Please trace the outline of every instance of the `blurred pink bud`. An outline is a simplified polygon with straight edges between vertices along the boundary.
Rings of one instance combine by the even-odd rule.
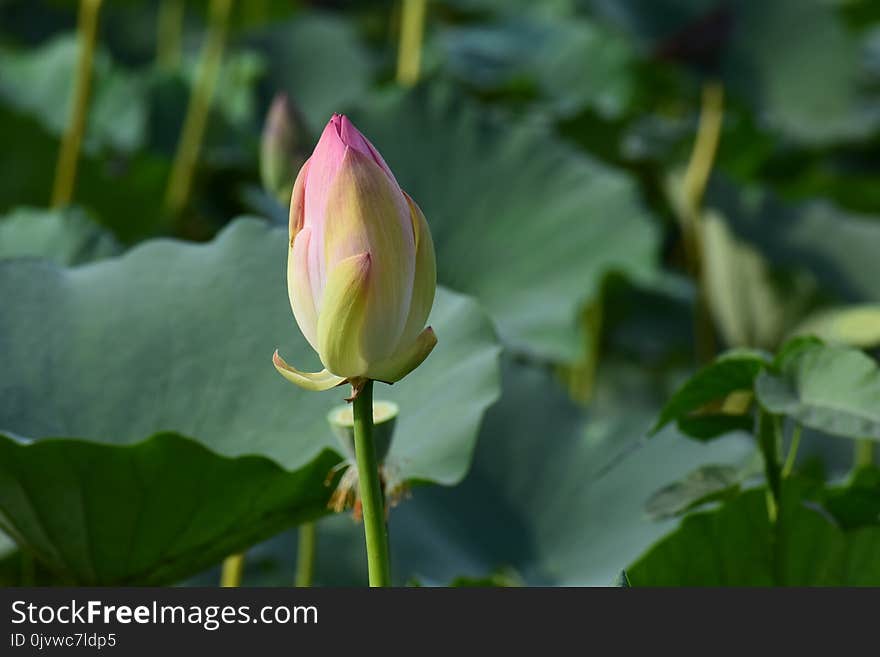
[[[292,187],[296,173],[308,157],[308,153],[304,148],[306,128],[301,115],[285,94],[281,93],[275,96],[266,117],[261,138],[260,159],[260,173],[263,187],[274,196],[278,198],[285,204],[289,203]]]

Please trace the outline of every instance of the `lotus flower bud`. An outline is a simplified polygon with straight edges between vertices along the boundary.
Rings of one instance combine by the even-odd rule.
[[[358,382],[370,379],[392,383],[401,379],[424,360],[437,342],[431,327],[424,327],[433,303],[436,283],[436,265],[432,240],[425,217],[414,201],[401,188],[380,154],[346,117],[335,114],[327,125],[311,157],[303,165],[294,184],[290,207],[288,273],[288,290],[293,314],[304,336],[318,354],[325,370],[315,373],[304,373],[285,363],[276,351],[273,361],[281,375],[307,389],[324,390],[348,381],[358,390]]]
[[[303,119],[297,109],[290,102],[286,94],[277,94],[274,99],[267,114],[261,139],[260,158],[260,172],[263,188],[286,204],[290,201],[291,190],[297,171],[308,157],[307,151],[303,148],[305,128]]]

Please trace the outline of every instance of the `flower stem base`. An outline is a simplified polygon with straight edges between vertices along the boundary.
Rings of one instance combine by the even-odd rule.
[[[372,394],[373,382],[366,379],[354,396],[353,404],[355,449],[365,534],[369,580],[370,587],[383,587],[391,585],[389,552],[384,500],[380,480],[378,463],[373,438],[373,415]]]

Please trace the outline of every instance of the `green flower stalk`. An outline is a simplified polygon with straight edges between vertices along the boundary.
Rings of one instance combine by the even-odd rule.
[[[165,197],[165,208],[173,217],[182,211],[188,200],[205,131],[212,97],[220,70],[232,4],[232,0],[210,0],[210,21],[206,41],[201,53],[195,83],[184,120],[181,136],[172,165]]]
[[[436,285],[436,265],[433,244],[426,219],[414,201],[403,191],[378,151],[345,116],[333,115],[311,156],[302,167],[293,186],[289,226],[288,289],[292,311],[304,336],[317,353],[325,369],[317,373],[302,372],[284,361],[276,350],[272,360],[276,368],[287,380],[309,390],[326,390],[349,382],[352,387],[354,442],[365,531],[371,586],[390,585],[384,505],[373,428],[372,381],[398,382],[424,361],[437,343],[433,329],[424,327],[433,304]]]
[[[398,82],[405,87],[412,87],[418,82],[421,70],[421,54],[424,37],[425,21],[427,6],[427,0],[403,0],[402,6],[401,25],[396,77]]]
[[[175,70],[180,64],[181,58],[183,27],[185,11],[184,0],[160,0],[157,16],[157,63],[159,67],[168,70]]]
[[[52,207],[61,207],[69,204],[73,196],[79,156],[86,129],[87,114],[92,78],[92,67],[97,37],[98,15],[102,0],[81,0],[78,19],[78,55],[72,106],[67,126],[62,140],[57,163],[51,203]]]
[[[244,569],[245,557],[244,553],[239,553],[228,556],[224,561],[222,565],[220,586],[224,588],[235,588],[241,585]]]
[[[317,544],[317,530],[315,520],[301,524],[298,531],[298,542],[297,559],[295,577],[295,586],[301,588],[312,586],[315,565]]]

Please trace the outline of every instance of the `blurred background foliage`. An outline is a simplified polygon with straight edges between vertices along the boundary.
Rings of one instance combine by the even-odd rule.
[[[284,92],[300,117],[299,148],[308,153],[332,112],[346,112],[375,144],[429,220],[437,248],[440,291],[434,318],[441,347],[411,379],[380,392],[402,406],[392,456],[396,481],[410,489],[390,515],[394,576],[400,584],[611,584],[631,563],[630,582],[640,584],[879,584],[880,489],[869,449],[806,423],[795,476],[785,486],[777,525],[765,517],[756,445],[742,421],[715,442],[689,440],[681,421],[647,437],[665,403],[688,376],[730,347],[775,351],[793,335],[808,333],[876,355],[880,336],[880,5],[870,0],[429,0],[418,64],[398,53],[405,2],[253,0],[103,0],[97,10],[91,89],[72,194],[61,202],[55,194],[60,141],[68,128],[83,41],[77,37],[78,1],[4,0],[0,3],[0,444],[0,505],[3,582],[216,583],[221,557],[247,548],[244,584],[290,585],[295,575],[297,523],[327,514],[326,472],[341,459],[323,417],[337,396],[300,395],[275,377],[268,360],[276,345],[309,356],[288,311],[283,279],[287,202],[261,186],[259,148],[264,119],[274,95]],[[315,584],[365,584],[362,528],[345,513],[319,520]],[[188,169],[179,144],[201,96],[205,122]],[[831,555],[819,565],[797,550],[803,540],[823,541]]]

